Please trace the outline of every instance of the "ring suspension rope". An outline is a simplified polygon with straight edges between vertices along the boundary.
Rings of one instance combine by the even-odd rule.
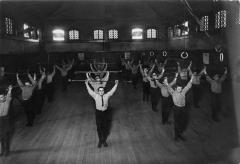
[[[182,59],[187,59],[188,57],[188,53],[186,51],[186,36],[184,36],[184,51],[182,51],[180,55]],[[184,9],[184,18],[187,18],[186,17],[186,13]],[[187,19],[183,20],[185,21]]]
[[[186,1],[188,0],[180,0],[183,4],[190,14],[191,16],[192,14],[192,16],[198,24],[200,26],[201,26],[201,22],[198,17],[194,14],[192,9],[188,2]],[[214,49],[215,48],[215,44],[216,45],[222,46],[216,41],[218,40],[216,40],[211,36],[210,35],[205,29],[204,31],[205,35],[209,38],[211,42],[209,43],[213,44]]]

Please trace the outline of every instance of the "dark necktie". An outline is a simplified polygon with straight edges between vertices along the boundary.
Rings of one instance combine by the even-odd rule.
[[[154,83],[154,87],[156,87],[157,83],[156,85],[156,79],[153,79]]]
[[[103,95],[101,96],[102,100],[102,106],[104,106],[104,104]]]

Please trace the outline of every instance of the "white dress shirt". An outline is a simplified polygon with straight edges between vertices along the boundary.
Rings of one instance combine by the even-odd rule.
[[[11,96],[11,92],[7,92],[9,93],[7,94],[5,102],[0,102],[0,117],[6,116],[8,113],[9,108],[12,97]]]
[[[187,92],[191,87],[192,86],[192,82],[190,80],[187,85],[185,87],[181,92],[176,92],[178,91],[174,90],[168,85],[168,89],[170,93],[172,96],[174,104],[175,105],[179,107],[184,107],[186,104],[186,100],[185,96]]]
[[[95,101],[96,109],[102,111],[103,111],[107,110],[108,106],[108,102],[110,97],[113,95],[117,88],[117,84],[115,84],[113,88],[110,91],[103,95],[103,105],[102,102],[102,96],[100,94],[93,91],[91,89],[87,83],[86,85],[89,95],[90,93],[90,97],[91,95]]]

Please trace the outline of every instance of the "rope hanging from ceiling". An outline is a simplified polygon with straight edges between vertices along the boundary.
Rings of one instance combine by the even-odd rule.
[[[200,26],[201,26],[201,22],[198,17],[194,14],[193,10],[189,4],[187,0],[180,0],[186,8],[190,14],[191,16],[192,14],[192,16],[198,24]],[[222,46],[218,43],[217,43],[216,39],[215,41],[214,38],[211,36],[210,35],[207,31],[204,31],[205,34],[210,40],[214,46],[214,48],[216,51],[216,52],[220,52],[222,51],[222,47],[221,49]],[[216,47],[218,47],[221,47],[217,49],[219,50],[216,49]]]

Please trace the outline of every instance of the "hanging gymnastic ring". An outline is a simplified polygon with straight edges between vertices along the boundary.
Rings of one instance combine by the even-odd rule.
[[[219,55],[220,62],[223,62],[224,58],[224,54],[221,52]]]
[[[155,55],[154,51],[150,51],[150,55],[151,57]]]
[[[167,52],[165,51],[163,51],[162,54],[165,58],[167,56]]]
[[[184,51],[181,53],[181,58],[183,59],[187,59],[188,57],[188,53]]]

